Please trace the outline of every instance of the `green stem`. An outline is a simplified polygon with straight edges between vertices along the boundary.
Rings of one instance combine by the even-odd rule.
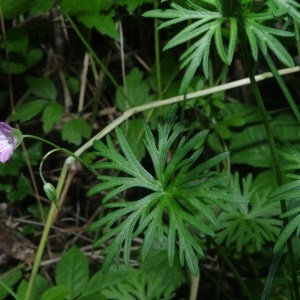
[[[232,263],[227,257],[223,250],[222,246],[221,248],[212,238],[212,242],[215,247],[220,255],[224,260],[225,263],[230,269],[239,283],[243,291],[245,296],[250,300],[253,300],[251,292],[249,290],[244,282],[244,280],[241,276],[236,268]]]
[[[42,170],[43,168],[43,164],[44,162],[47,158],[48,157],[53,153],[57,151],[59,151],[59,149],[54,149],[50,151],[42,158],[42,159],[39,166],[39,174],[41,179],[44,185],[45,184],[47,183],[45,179],[44,178]]]
[[[298,57],[300,58],[299,55],[300,57],[300,39],[299,26],[298,22],[296,20],[294,21],[295,35],[296,41],[298,53]],[[298,64],[299,66],[299,61]]]
[[[283,179],[281,171],[280,166],[279,158],[276,150],[276,146],[268,116],[267,112],[265,108],[263,100],[253,73],[249,59],[251,55],[248,50],[247,45],[246,39],[242,38],[242,53],[245,66],[247,72],[250,80],[250,85],[258,106],[262,119],[265,129],[273,163],[273,168],[275,172],[276,181],[278,186],[281,186],[283,183]],[[295,262],[294,253],[291,240],[289,239],[287,243],[288,250],[288,254],[292,277],[293,287],[295,295],[295,299],[299,300],[299,293],[297,276],[295,266],[296,266]],[[280,201],[281,209],[282,213],[287,212],[287,207],[286,200],[284,199]],[[283,221],[283,225],[286,226],[289,220],[286,217]]]
[[[163,95],[162,87],[161,72],[160,48],[160,43],[158,25],[158,20],[156,17],[154,20],[154,41],[155,57],[156,77],[157,89],[157,93],[158,99],[161,99]],[[144,120],[148,123],[155,109],[151,109],[147,114]],[[139,143],[143,135],[143,128],[141,128],[137,138],[137,143]],[[154,9],[158,9],[158,1],[154,1]]]
[[[30,298],[35,280],[35,279],[37,275],[40,264],[45,246],[48,238],[49,232],[51,227],[52,219],[57,209],[54,203],[52,201],[51,204],[50,210],[48,214],[45,226],[42,235],[33,266],[30,277],[24,300],[30,300]]]
[[[42,142],[50,145],[56,149],[61,151],[65,153],[68,156],[78,161],[89,170],[94,174],[97,176],[98,174],[94,168],[90,165],[88,164],[77,155],[69,150],[65,148],[63,148],[54,143],[51,142],[45,139],[41,138],[37,136],[31,135],[23,135],[23,139],[26,138],[30,138],[35,139]],[[72,160],[69,159],[70,160],[66,162],[69,164],[71,164]]]
[[[267,53],[264,57],[270,69],[286,98],[299,124],[300,122],[300,113],[298,108],[294,100],[285,83],[282,78],[279,74],[277,69],[273,61]]]
[[[156,17],[154,20],[154,34],[155,54],[155,58],[156,70],[157,90],[157,94],[159,99],[163,98],[162,97],[162,90],[161,71],[160,52],[160,44],[159,35],[158,24],[158,20]],[[154,8],[157,9],[158,5],[157,1],[155,1],[154,4]]]
[[[120,85],[119,85],[115,79],[108,70],[102,62],[86,40],[81,33],[71,18],[67,13],[65,16],[70,23],[73,29],[77,35],[78,37],[89,52],[90,54],[95,60],[99,65],[105,74],[110,80],[117,90],[119,90],[123,97],[125,97],[126,100],[130,102],[130,98],[129,100],[128,97],[124,92],[124,91]]]
[[[190,290],[189,300],[195,300],[197,299],[199,284],[200,279],[200,275],[196,276],[195,276],[190,273],[190,282],[191,280],[190,287],[191,285]]]
[[[29,300],[32,292],[33,287],[38,271],[42,257],[46,244],[50,230],[53,219],[57,211],[56,203],[52,202],[51,203],[50,211],[49,211],[44,229],[42,235],[38,248],[33,267],[31,273],[29,281],[24,300]],[[42,162],[43,162],[45,158],[49,156],[53,151],[59,150],[65,153],[69,156],[81,162],[81,163],[95,174],[97,174],[93,168],[87,164],[79,157],[72,152],[55,144],[44,139],[36,136],[30,135],[24,135],[23,138],[32,138],[41,141],[50,145],[54,147],[55,149],[46,154]],[[63,167],[60,177],[57,184],[56,193],[56,197],[58,200],[61,194],[70,163],[66,159],[66,162]],[[43,176],[42,177],[42,181],[45,183]]]

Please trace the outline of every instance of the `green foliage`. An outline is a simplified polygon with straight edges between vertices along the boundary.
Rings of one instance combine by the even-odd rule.
[[[143,120],[139,119],[134,119],[136,120],[131,120],[124,124],[121,128],[125,133],[126,131],[126,138],[129,145],[137,159],[140,160],[144,157],[145,153],[145,146],[142,142],[144,134],[143,127]]]
[[[150,86],[149,81],[143,79],[143,73],[139,70],[137,68],[133,68],[125,78],[123,94],[119,88],[116,92],[116,103],[118,107],[121,111],[125,111],[131,108],[147,103],[151,102],[153,99],[153,95],[150,95]],[[132,150],[139,160],[142,158],[145,152],[145,147],[143,143],[141,143],[143,135],[143,120],[139,118],[140,119],[131,120],[127,122],[122,127],[126,133],[126,137],[129,144]]]
[[[121,247],[123,247],[125,264],[129,264],[131,240],[140,234],[144,234],[142,257],[146,255],[149,250],[156,232],[161,240],[166,236],[168,241],[168,255],[170,266],[173,265],[176,249],[178,244],[180,261],[183,266],[185,260],[192,274],[198,274],[197,254],[203,255],[203,251],[199,243],[197,235],[193,234],[190,228],[194,228],[203,236],[214,236],[214,231],[207,222],[216,227],[218,223],[211,206],[213,204],[221,206],[224,200],[228,198],[221,188],[221,180],[211,169],[224,159],[229,153],[223,153],[201,163],[198,160],[204,148],[196,149],[195,146],[203,144],[208,131],[201,131],[187,142],[184,137],[180,139],[178,146],[172,149],[176,140],[185,129],[180,125],[175,126],[172,132],[172,126],[174,122],[174,114],[170,113],[166,119],[158,125],[158,139],[157,143],[148,125],[144,125],[146,149],[152,160],[154,171],[154,176],[149,173],[139,162],[133,153],[120,129],[115,130],[123,155],[116,150],[110,137],[107,138],[107,145],[99,141],[95,141],[94,146],[99,156],[107,158],[109,160],[95,163],[93,168],[100,169],[112,169],[124,172],[123,176],[113,176],[101,175],[97,178],[102,182],[90,189],[89,195],[93,195],[106,190],[110,190],[102,200],[105,202],[117,195],[133,187],[142,187],[148,195],[135,201],[129,202],[117,202],[106,205],[114,210],[92,225],[91,229],[96,230],[105,225],[106,229],[103,236],[96,242],[96,246],[100,245],[114,237],[113,241],[105,249],[106,256],[103,267],[106,271],[114,259],[119,260]],[[172,156],[167,163],[167,159],[169,151],[172,151]],[[169,223],[165,226],[163,220],[166,216]]]
[[[112,266],[109,271],[105,273],[99,271],[89,278],[89,267],[87,258],[78,248],[74,246],[64,253],[55,270],[56,285],[50,286],[43,277],[38,276],[33,289],[31,300],[48,300],[71,299],[84,300],[135,299],[155,300],[158,299],[173,299],[176,290],[185,280],[184,274],[177,259],[173,267],[169,269],[167,256],[164,250],[153,245],[144,263],[142,262],[139,268],[135,268],[122,265],[118,267]],[[23,280],[19,285],[17,295],[23,300],[28,283]],[[10,285],[14,284],[14,280]]]
[[[113,265],[105,274],[101,271],[97,272],[90,280],[85,291],[79,299],[80,300],[93,300],[101,295],[102,299],[143,299],[147,300],[162,299],[174,299],[176,289],[185,281],[183,272],[178,261],[175,262],[173,267],[169,269],[168,260],[166,253],[163,249],[159,249],[153,248],[149,253],[138,269],[122,265],[117,268]]]
[[[24,72],[38,63],[42,59],[43,55],[42,50],[31,45],[29,39],[28,35],[25,30],[17,28],[8,28],[6,35],[6,42],[1,38],[0,45],[0,49],[5,49],[10,52],[10,60],[2,59],[0,65],[0,70],[5,73],[14,74],[18,74]]]
[[[63,111],[62,106],[58,103],[54,101],[52,102],[50,102],[44,109],[42,114],[43,128],[44,132],[47,133],[52,129],[57,122],[61,119]]]
[[[12,158],[8,163],[4,164],[0,164],[0,176],[1,180],[0,185],[0,191],[4,193],[5,195],[4,199],[11,202],[24,200],[32,191],[31,184],[27,176],[24,175],[23,168],[27,165],[23,154],[20,149],[17,149],[14,154]],[[32,165],[36,165],[42,156],[42,151],[41,144],[37,143],[27,149],[27,153]]]
[[[227,203],[224,209],[217,218],[220,224],[216,239],[219,244],[225,243],[226,247],[234,244],[234,249],[238,252],[245,250],[251,253],[260,251],[265,243],[269,241],[274,241],[277,237],[280,231],[281,221],[276,218],[280,213],[279,202],[270,200],[268,197],[271,191],[271,187],[269,185],[265,187],[264,193],[258,193],[258,186],[252,180],[252,175],[250,174],[245,178],[242,179],[242,188],[240,185],[240,179],[238,173],[235,173],[230,184],[231,192],[235,194],[237,202],[231,203]]]
[[[218,136],[227,139],[226,142],[231,152],[230,159],[232,164],[244,164],[256,167],[268,168],[272,167],[272,161],[269,148],[267,144],[267,140],[264,128],[260,121],[255,107],[242,104],[235,105],[226,105],[223,110],[220,111],[220,118],[215,125],[218,135],[214,134],[210,134],[209,139],[209,144],[215,152],[222,151],[223,147]],[[298,124],[294,117],[286,113],[281,113],[273,117],[273,118],[270,122],[273,134],[277,141],[281,143],[288,143],[292,144],[298,149],[300,149],[299,137],[297,132]],[[235,125],[238,125],[238,130],[234,130]]]
[[[249,12],[249,3],[238,0],[230,1],[230,5],[227,1],[210,1],[209,10],[202,0],[198,5],[190,1],[185,1],[186,7],[171,2],[171,9],[158,10],[148,11],[143,15],[147,17],[170,19],[162,24],[159,28],[164,28],[181,22],[193,20],[192,24],[189,24],[171,39],[164,48],[166,50],[187,42],[188,44],[187,50],[180,56],[181,64],[181,68],[187,67],[180,88],[181,93],[185,92],[189,85],[197,70],[201,64],[205,77],[209,78],[209,60],[211,52],[211,44],[213,37],[217,52],[221,60],[226,64],[231,64],[235,50],[236,45],[238,41],[238,37],[243,40],[243,31],[246,32],[246,37],[250,44],[253,57],[256,61],[258,58],[258,49],[267,56],[268,50],[271,50],[281,62],[288,66],[293,66],[293,61],[291,56],[282,44],[275,36],[290,37],[295,35],[291,32],[263,25],[265,23],[274,18],[274,14],[281,17],[288,12],[282,9],[277,0],[278,9],[274,4],[270,10],[266,6],[262,12],[253,11]],[[228,43],[223,42],[226,37],[228,39]]]
[[[182,80],[180,91],[184,92],[187,88],[198,67],[202,64],[203,66],[203,72],[207,78],[209,75],[209,61],[210,47],[213,36],[214,37],[218,53],[226,65],[231,63],[237,38],[237,22],[235,18],[224,18],[220,12],[207,10],[200,6],[190,3],[193,9],[187,9],[173,3],[171,5],[173,9],[149,11],[143,15],[147,17],[166,18],[171,20],[167,21],[159,27],[162,28],[189,20],[196,20],[185,28],[168,42],[164,49],[169,49],[176,46],[196,38],[196,37],[200,38],[183,53],[180,59],[183,61],[181,65],[182,68],[189,65]],[[224,47],[224,43],[222,35],[222,25],[227,21],[229,21],[230,31],[231,34],[228,46],[228,51],[226,52]]]
[[[58,286],[67,286],[69,289],[68,294],[71,300],[80,295],[84,290],[88,281],[89,273],[87,259],[79,249],[73,246],[68,251],[61,259],[57,266],[55,278],[56,278],[56,282]]]
[[[241,104],[242,103],[232,103],[224,105],[223,109],[220,110],[220,120],[216,121],[215,128],[218,134],[222,139],[226,139],[231,138],[233,133],[232,132],[231,128],[235,128],[242,127],[246,124],[247,120],[246,116],[250,113],[252,112],[253,108],[249,106]]]
[[[299,12],[300,4],[293,0],[269,0],[268,3],[268,4],[272,9],[275,14],[277,10],[279,11],[283,11],[289,15],[295,20],[299,23],[300,23],[300,14]]]
[[[56,101],[57,95],[57,91],[56,87],[54,83],[50,78],[46,77],[34,78],[36,77],[27,77],[26,80],[28,84],[31,93],[34,99],[27,102],[17,107],[15,114],[11,118],[12,121],[18,121],[25,122],[31,120],[42,112],[42,119],[44,132],[47,133],[52,129],[55,123],[59,121],[62,115],[62,108],[60,104]]]
[[[95,141],[95,151],[85,152],[81,158],[90,164],[95,163],[100,181],[96,185],[89,176],[77,188],[76,195],[83,195],[90,186],[91,199],[77,199],[79,223],[90,220],[94,208],[101,211],[101,216],[91,227],[95,232],[96,247],[100,246],[105,258],[100,272],[94,262],[90,270],[88,258],[75,246],[65,252],[56,268],[50,269],[50,281],[38,275],[34,283],[30,300],[69,299],[79,300],[118,299],[177,299],[176,291],[185,280],[184,263],[191,274],[201,274],[198,296],[231,299],[258,298],[263,285],[274,289],[267,299],[300,299],[292,294],[291,269],[298,269],[299,257],[300,210],[299,201],[299,108],[293,98],[288,99],[296,120],[286,108],[272,81],[272,88],[264,89],[262,95],[266,108],[275,110],[266,114],[271,126],[270,136],[279,144],[291,143],[294,148],[283,152],[280,158],[281,170],[285,173],[284,184],[277,188],[276,177],[280,179],[280,172],[270,169],[274,164],[261,116],[250,90],[223,91],[180,103],[178,114],[179,124],[170,113],[161,121],[158,116],[166,116],[168,104],[136,115],[127,120],[105,142]],[[260,73],[266,70],[264,59],[273,73],[277,72],[275,64],[291,66],[299,57],[300,4],[295,0],[196,0],[178,0],[162,2],[149,0],[61,0],[2,0],[0,5],[3,18],[0,45],[0,69],[1,73],[0,110],[2,120],[16,121],[23,131],[58,139],[55,143],[67,142],[79,147],[97,131],[111,129],[114,124],[106,124],[127,110],[151,102],[156,98],[165,99],[183,94],[216,87],[220,84],[244,77],[246,72]],[[9,206],[8,214],[22,219],[18,226],[25,235],[36,232],[36,224],[24,225],[24,206],[27,217],[41,223],[41,208],[47,216],[49,208],[34,202],[32,185],[24,155],[19,147],[8,164],[0,164],[0,201]],[[29,286],[25,279],[20,282],[15,296],[13,291],[22,274],[18,271],[0,275],[0,299],[11,297],[23,299]],[[33,177],[44,150],[40,144],[28,144],[25,140]],[[55,171],[62,168],[52,155],[45,167],[49,176],[67,191],[68,185]],[[295,266],[281,263],[277,273],[276,263],[289,260],[290,250],[283,251],[289,239],[294,242]],[[300,92],[296,75],[282,77],[288,85],[283,92],[286,98],[289,87],[295,88],[295,96]],[[55,185],[45,184],[49,199],[57,203]],[[60,208],[64,216],[75,210],[75,201],[69,201],[67,210]],[[280,214],[280,205],[288,200],[287,212]],[[164,19],[155,21],[142,17],[144,10],[154,8],[143,16]],[[90,246],[83,231],[81,245]],[[159,25],[166,30],[162,35],[156,32]],[[241,62],[249,60],[251,72]],[[44,193],[37,179],[38,188],[34,192]],[[96,197],[104,198],[97,208]],[[161,55],[160,46],[169,51]],[[266,281],[266,271],[269,266],[271,271]],[[207,138],[209,148],[202,150]],[[90,55],[88,61],[82,58],[86,54]],[[271,263],[272,247],[275,255]],[[194,287],[191,280],[191,298]],[[255,292],[247,293],[247,287]]]
[[[42,294],[41,300],[65,300],[70,293],[70,290],[68,286],[55,286],[50,288]],[[73,299],[72,297],[71,299]]]
[[[7,297],[9,293],[8,289],[10,289],[20,280],[22,276],[22,272],[19,270],[15,270],[15,271],[4,273],[5,274],[0,274],[0,287],[1,285],[0,292],[0,300],[7,299],[6,297]]]
[[[48,77],[41,77],[37,78],[33,77],[27,77],[26,80],[29,86],[29,89],[32,94],[38,98],[43,99],[55,101],[57,97],[57,91],[54,82]]]
[[[35,281],[33,288],[33,292],[31,295],[31,296],[30,300],[39,300],[41,299],[41,295],[49,288],[49,285],[46,279],[40,275],[38,275]],[[21,300],[25,298],[26,291],[28,286],[28,282],[24,280],[22,280],[19,285],[17,290],[17,294]]]
[[[117,90],[116,95],[116,100],[118,107],[121,111],[125,111],[133,107],[141,105],[148,102],[154,98],[149,96],[150,92],[150,87],[147,81],[143,79],[143,73],[136,68],[133,68],[130,72],[125,78],[125,84],[126,88],[124,88],[124,94],[119,91],[121,90]],[[123,96],[126,95],[127,97]]]
[[[11,202],[19,201],[25,199],[26,196],[32,192],[32,188],[31,187],[30,182],[22,173],[13,185],[12,183],[11,183],[7,185],[4,185],[4,191],[6,192],[7,196],[7,200]],[[3,186],[1,184],[1,190]]]
[[[65,123],[62,129],[62,139],[68,142],[76,145],[80,145],[82,141],[83,137],[87,139],[91,137],[92,129],[89,123],[82,119],[74,119]]]
[[[91,134],[91,129],[92,131],[90,124],[86,121],[80,118],[76,119],[73,119],[65,123],[62,129],[62,139],[70,143],[77,145],[81,144],[83,138],[87,138],[86,139],[90,138]]]
[[[11,0],[2,0],[1,3],[2,12],[4,16],[4,17],[9,19],[29,11],[30,14],[33,15],[43,13],[50,9],[54,1],[52,0],[22,0],[15,2],[17,1]]]
[[[88,28],[93,28],[93,27],[101,33],[110,37],[116,40],[118,40],[119,35],[116,27],[116,23],[114,19],[115,15],[114,10],[110,10],[112,4],[107,1],[102,1],[92,0],[88,2],[82,2],[71,0],[63,0],[61,5],[63,13],[68,14],[75,17]]]
[[[271,196],[275,201],[280,201],[284,199],[288,199],[289,201],[288,211],[282,214],[281,218],[288,218],[288,223],[282,231],[274,246],[274,251],[275,253],[281,250],[285,245],[288,239],[295,233],[298,235],[300,234],[300,216],[299,195],[300,191],[299,187],[300,181],[300,177],[297,173],[300,167],[300,152],[290,146],[285,148],[281,152],[282,157],[284,158],[286,162],[283,168],[287,173],[287,182],[281,186],[274,190]]]
[[[48,103],[48,101],[46,100],[39,100],[37,99],[24,104],[16,109],[16,114],[14,114],[11,118],[12,121],[19,121],[24,122],[30,120],[34,117],[41,113]]]

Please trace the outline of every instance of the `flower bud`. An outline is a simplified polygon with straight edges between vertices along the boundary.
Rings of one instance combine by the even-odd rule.
[[[43,186],[43,188],[48,199],[55,204],[56,207],[59,208],[56,194],[56,190],[54,186],[50,183],[45,183]]]

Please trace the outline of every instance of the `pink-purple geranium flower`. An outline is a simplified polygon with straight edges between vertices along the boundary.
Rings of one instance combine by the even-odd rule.
[[[0,162],[3,163],[7,162],[9,160],[18,144],[18,139],[13,129],[9,125],[4,122],[0,122]]]

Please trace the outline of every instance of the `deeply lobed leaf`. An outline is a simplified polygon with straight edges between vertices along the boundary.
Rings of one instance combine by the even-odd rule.
[[[108,190],[108,193],[103,197],[105,202],[130,188],[144,188],[147,195],[135,201],[127,202],[118,202],[105,205],[113,210],[91,226],[91,230],[98,230],[101,226],[105,227],[103,235],[95,244],[99,246],[110,241],[109,245],[105,249],[106,257],[102,268],[107,269],[114,260],[118,261],[122,247],[124,249],[123,256],[126,263],[130,262],[130,251],[132,238],[143,235],[144,239],[142,257],[146,256],[156,235],[161,241],[167,237],[168,241],[168,256],[170,265],[172,266],[177,247],[179,251],[179,256],[182,266],[185,261],[193,274],[198,274],[198,255],[204,255],[198,240],[199,236],[191,232],[195,231],[204,236],[214,236],[214,229],[218,224],[216,217],[214,216],[212,204],[222,206],[225,198],[221,190],[222,182],[209,170],[224,159],[229,153],[219,155],[202,163],[198,161],[203,149],[194,150],[198,145],[203,143],[208,132],[204,131],[197,134],[187,141],[183,136],[173,151],[175,141],[184,131],[183,126],[174,126],[174,109],[158,126],[158,139],[156,140],[153,133],[148,125],[144,125],[145,137],[145,145],[153,164],[155,176],[151,175],[136,158],[130,148],[122,131],[118,128],[116,132],[123,154],[119,153],[113,146],[111,139],[107,137],[107,146],[100,142],[95,142],[95,150],[108,161],[95,162],[94,169],[109,168],[129,174],[131,176],[121,176],[101,175],[97,178],[103,181],[91,188],[88,194],[93,195]],[[168,156],[171,151],[172,157],[168,161]]]

